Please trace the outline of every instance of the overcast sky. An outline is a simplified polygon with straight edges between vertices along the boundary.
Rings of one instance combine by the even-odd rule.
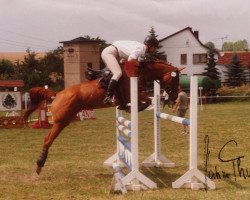
[[[217,47],[221,47],[223,41],[234,41],[246,39],[250,45],[250,0],[0,0],[0,52],[19,51],[25,51],[28,47],[36,52],[41,51],[47,51],[55,48],[60,45],[59,41],[70,40],[80,36],[89,35],[92,37],[100,37],[110,43],[116,40],[128,39],[142,42],[149,31],[151,26],[153,26],[160,39],[189,26],[194,30],[198,30],[201,42],[205,43],[211,41],[215,43]]]

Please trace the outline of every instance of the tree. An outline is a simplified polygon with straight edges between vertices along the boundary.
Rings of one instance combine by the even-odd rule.
[[[0,59],[0,80],[3,80],[14,79],[14,74],[15,76],[14,69],[14,64],[10,61],[6,59],[2,59],[1,61]]]
[[[24,89],[27,90],[32,87],[42,86],[46,85],[49,79],[48,74],[48,70],[45,68],[44,70],[40,64],[40,60],[36,58],[36,53],[31,51],[30,49],[27,49],[27,55],[25,55],[24,59],[25,60],[18,64],[18,68],[20,69],[19,79],[22,79],[25,83]]]
[[[233,51],[233,42],[224,42],[222,46],[222,51]]]
[[[27,53],[28,54],[24,57],[24,61],[16,63],[16,69],[18,72],[18,78],[23,80],[25,83],[24,89],[27,90],[31,88],[32,87],[39,87],[37,86],[43,87],[44,85],[48,85],[54,89],[59,90],[63,89],[64,82],[63,79],[63,49],[62,47],[58,47],[57,49],[46,53],[44,57],[39,59],[36,57],[36,53],[29,50],[28,48]]]
[[[215,50],[215,44],[212,42],[210,41],[206,43],[205,46],[206,46],[211,50]]]
[[[145,55],[145,59],[158,59],[164,61],[166,61],[166,57],[165,52],[161,52],[159,51],[162,47],[163,46],[159,44],[158,48],[155,53],[147,54]],[[159,36],[157,35],[156,34],[156,33],[153,26],[152,28],[151,26],[150,32],[149,30],[150,35],[155,37],[156,38]]]
[[[242,64],[241,63],[240,58],[239,58],[236,53],[232,58],[231,62],[228,66],[227,64],[228,71],[224,71],[225,75],[229,78],[226,79],[226,84],[227,82],[228,86],[240,86],[246,83],[247,77],[247,73],[246,73],[244,68]]]
[[[222,51],[244,51],[248,50],[248,43],[245,39],[243,40],[239,40],[235,42],[224,42],[222,47]]]
[[[58,47],[58,48],[49,52],[47,52],[45,56],[40,60],[40,64],[42,67],[42,69],[46,69],[47,71],[47,75],[48,75],[50,79],[48,82],[49,85],[55,90],[62,90],[64,86],[64,71],[63,52],[63,47]]]
[[[220,78],[219,74],[220,75],[221,74],[216,67],[217,63],[215,58],[214,58],[216,50],[214,49],[210,49],[208,53],[208,58],[207,67],[204,69],[207,71],[202,73],[202,74],[209,77],[214,80],[219,80]]]

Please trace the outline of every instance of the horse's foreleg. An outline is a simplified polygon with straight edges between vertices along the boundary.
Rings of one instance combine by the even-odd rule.
[[[48,153],[48,151],[53,142],[59,134],[63,129],[66,126],[60,123],[55,123],[57,124],[53,124],[53,126],[50,132],[45,138],[44,142],[43,149],[37,161],[37,167],[36,171],[39,175],[46,161]]]
[[[145,92],[139,92],[138,97],[138,111],[142,111],[146,109],[150,104],[151,106],[152,101]]]

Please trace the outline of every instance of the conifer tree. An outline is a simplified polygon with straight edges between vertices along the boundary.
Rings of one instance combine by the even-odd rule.
[[[159,44],[157,51],[154,53],[149,54],[151,55],[147,54],[145,55],[146,59],[160,60],[165,61],[166,61],[166,57],[165,52],[160,51],[160,50],[162,47],[163,46]],[[149,30],[149,35],[152,36],[153,36],[158,39],[157,37],[159,36],[157,35],[155,29],[154,31],[154,27],[151,27],[150,32]]]
[[[233,55],[231,62],[227,67],[228,70],[223,72],[225,73],[225,74],[228,78],[226,80],[226,84],[227,82],[228,86],[240,86],[246,83],[247,79],[247,74],[243,66],[239,57],[238,57],[237,54]]]
[[[215,53],[215,49],[213,49],[211,48],[208,53],[208,58],[207,67],[204,69],[207,71],[202,73],[202,74],[209,77],[214,80],[219,80],[220,78],[219,74],[220,75],[221,74],[216,67],[217,63],[215,57],[214,59]]]

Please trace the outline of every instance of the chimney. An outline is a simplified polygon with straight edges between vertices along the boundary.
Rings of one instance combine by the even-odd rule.
[[[199,38],[199,31],[194,31],[194,35],[198,40]]]

